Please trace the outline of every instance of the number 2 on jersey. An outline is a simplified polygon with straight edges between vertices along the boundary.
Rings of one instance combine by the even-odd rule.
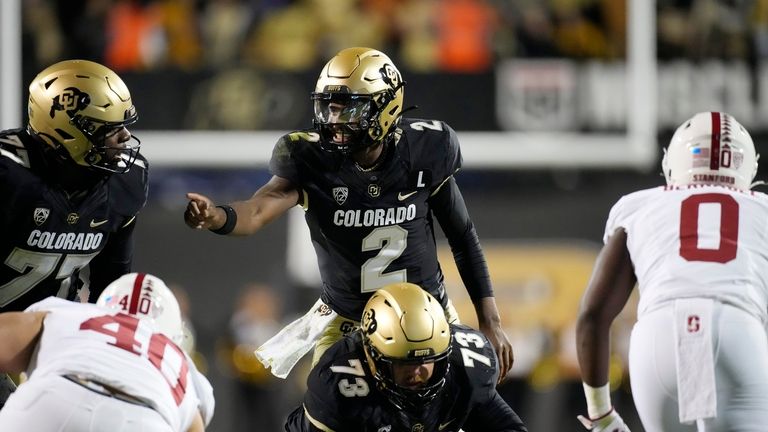
[[[384,273],[386,268],[403,253],[407,246],[407,239],[408,231],[397,225],[375,228],[370,234],[363,239],[362,251],[370,251],[379,250],[378,254],[364,263],[361,268],[361,292],[372,292],[388,284],[406,282],[408,273],[405,269]]]
[[[717,193],[710,193],[691,196],[682,201],[681,206],[679,235],[680,239],[679,255],[688,261],[698,261],[726,263],[736,258],[737,250],[739,223],[739,206],[737,201],[729,195]]]

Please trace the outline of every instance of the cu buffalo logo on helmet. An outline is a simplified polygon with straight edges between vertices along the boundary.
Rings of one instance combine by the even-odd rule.
[[[391,64],[387,63],[380,69],[381,74],[384,81],[389,84],[391,88],[396,89],[400,86],[401,78],[399,72]]]
[[[365,311],[363,316],[362,323],[362,327],[365,333],[369,335],[374,333],[377,329],[377,323],[375,315],[375,310],[372,308]]]
[[[60,94],[54,97],[52,101],[52,105],[49,114],[51,118],[54,118],[57,111],[65,111],[71,116],[85,108],[90,104],[90,96],[86,93],[81,91],[77,88],[73,87],[68,87]]]

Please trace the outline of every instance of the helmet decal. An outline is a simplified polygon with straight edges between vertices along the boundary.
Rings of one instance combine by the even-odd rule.
[[[86,93],[81,91],[77,88],[73,87],[68,87],[53,98],[49,114],[50,118],[54,118],[56,111],[66,111],[70,116],[74,116],[78,112],[84,109],[90,102],[90,96]]]
[[[131,273],[122,276],[108,285],[97,299],[96,304],[113,310],[117,310],[152,322],[158,332],[163,333],[179,345],[184,339],[184,329],[179,304],[172,292],[161,279],[149,274],[137,273]]]
[[[372,309],[367,309],[364,313],[362,321],[362,328],[364,329],[365,333],[369,335],[375,333],[377,329],[377,324],[375,316],[375,309],[371,308]]]
[[[684,122],[675,132],[664,153],[662,164],[663,173],[669,186],[700,185],[721,185],[743,190],[751,189],[757,170],[759,157],[756,152],[751,136],[739,122],[727,113],[719,112],[701,112]]]
[[[132,315],[136,315],[139,310],[139,301],[142,296],[142,287],[146,277],[146,274],[142,273],[138,273],[135,277],[132,290],[130,297],[130,302],[128,308],[128,313]],[[151,287],[147,285],[146,290],[151,293]],[[148,310],[145,310],[141,313],[148,314]]]

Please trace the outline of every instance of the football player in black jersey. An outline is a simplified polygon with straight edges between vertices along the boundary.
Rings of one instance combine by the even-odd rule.
[[[339,315],[316,343],[314,361],[318,360],[323,351],[356,325],[365,303],[375,290],[390,283],[411,282],[430,292],[447,310],[453,322],[455,313],[446,296],[442,271],[438,262],[434,230],[436,220],[446,235],[462,279],[475,306],[481,331],[488,337],[499,359],[501,377],[505,376],[513,361],[512,347],[502,329],[484,256],[473,224],[453,175],[461,167],[462,159],[456,134],[446,123],[436,120],[403,118],[404,83],[398,70],[386,55],[374,49],[356,47],[342,50],[323,67],[312,97],[314,108],[314,128],[284,135],[274,147],[269,167],[274,176],[249,199],[219,206],[206,196],[191,192],[184,219],[191,228],[211,230],[219,234],[250,235],[298,204],[304,207],[323,282],[321,300]]]
[[[466,432],[523,431],[527,430],[518,416],[499,395],[495,388],[499,371],[494,351],[483,334],[466,326],[448,324],[442,307],[436,299],[416,285],[408,283],[396,283],[376,291],[365,306],[361,328],[328,349],[310,373],[303,405],[297,408],[287,419],[286,430],[291,432],[328,431],[381,432],[441,431],[446,432],[462,430]]]
[[[147,200],[147,162],[139,153],[139,142],[126,128],[138,119],[128,88],[114,72],[100,64],[83,60],[69,60],[54,64],[38,74],[29,86],[28,127],[0,132],[0,194],[3,198],[0,223],[0,312],[24,310],[28,306],[49,296],[85,300],[87,294],[93,302],[108,284],[130,270],[133,250],[132,239],[136,216]]]

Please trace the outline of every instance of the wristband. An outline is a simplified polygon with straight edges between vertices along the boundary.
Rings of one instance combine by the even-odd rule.
[[[231,206],[227,205],[220,205],[216,207],[223,209],[225,211],[226,217],[225,223],[219,228],[214,230],[210,228],[210,231],[216,234],[222,235],[226,235],[232,232],[236,226],[237,220],[237,213]]]
[[[597,419],[609,413],[612,409],[610,397],[610,384],[608,383],[600,387],[592,387],[583,382],[583,386],[587,404],[588,412],[590,419]]]

